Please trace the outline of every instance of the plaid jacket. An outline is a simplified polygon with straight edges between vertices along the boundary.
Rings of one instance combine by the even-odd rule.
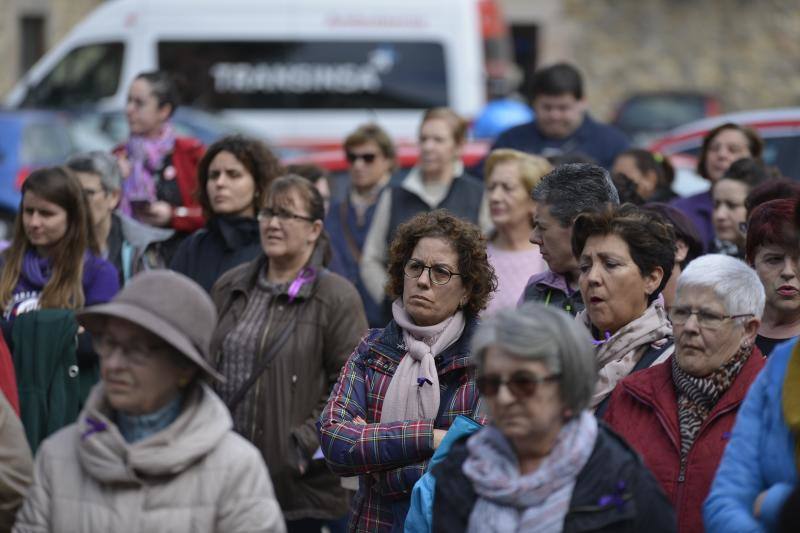
[[[342,476],[360,475],[359,489],[353,501],[349,530],[353,532],[368,532],[401,531],[413,486],[422,475],[433,452],[433,429],[448,429],[458,414],[476,418],[480,409],[479,397],[475,384],[475,370],[470,361],[469,343],[476,324],[476,319],[468,319],[464,332],[456,342],[436,358],[441,392],[440,408],[436,420],[414,420],[379,423],[384,398],[393,374],[404,354],[402,332],[394,320],[384,329],[371,330],[360,343],[343,368],[318,425],[322,450],[331,469]],[[353,422],[358,417],[367,424]]]

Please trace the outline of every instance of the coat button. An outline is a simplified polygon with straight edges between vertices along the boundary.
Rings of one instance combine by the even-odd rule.
[[[79,372],[79,369],[77,365],[71,365],[68,369],[68,375],[70,378],[74,378],[78,376]]]

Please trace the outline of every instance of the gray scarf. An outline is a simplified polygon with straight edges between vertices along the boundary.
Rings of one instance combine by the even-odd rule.
[[[403,331],[404,344],[401,349],[407,350],[390,381],[382,405],[380,423],[409,420],[435,419],[440,405],[440,392],[438,374],[434,358],[460,338],[465,326],[464,314],[460,311],[438,324],[431,326],[417,326],[402,306],[402,302],[399,298],[392,305],[393,318]]]

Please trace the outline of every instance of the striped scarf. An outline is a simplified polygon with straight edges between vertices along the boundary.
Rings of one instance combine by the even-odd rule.
[[[741,347],[724,365],[707,376],[701,377],[692,376],[681,369],[678,365],[676,356],[672,358],[672,377],[678,396],[678,415],[681,438],[681,459],[686,457],[698,434],[703,423],[720,398],[728,389],[754,349],[750,346],[746,345]]]
[[[471,436],[467,442],[469,455],[461,469],[471,482],[478,497],[469,519],[468,533],[508,533],[520,531],[535,531],[539,533],[554,533],[562,531],[577,476],[588,461],[594,448],[598,432],[598,425],[594,416],[588,411],[584,411],[563,426],[551,451],[534,471],[524,475],[520,473],[518,461],[514,449],[498,428],[490,425]]]

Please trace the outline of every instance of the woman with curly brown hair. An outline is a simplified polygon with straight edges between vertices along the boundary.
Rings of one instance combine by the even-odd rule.
[[[359,476],[359,490],[353,502],[350,529],[360,531],[386,531],[402,529],[412,487],[424,472],[427,462],[457,415],[478,416],[479,400],[469,346],[478,313],[485,308],[497,284],[494,272],[488,261],[485,241],[477,227],[442,210],[418,215],[399,227],[390,249],[387,290],[395,299],[392,305],[393,318],[385,328],[372,330],[351,355],[341,374],[320,419],[319,434],[323,452],[330,468],[342,476]]]
[[[265,201],[266,191],[270,184],[281,172],[280,163],[262,141],[236,135],[222,138],[209,147],[198,167],[198,197],[207,221],[206,227],[198,230],[182,242],[172,259],[170,268],[186,275],[209,291],[216,281],[224,272],[254,259],[262,253],[259,237],[259,224],[255,216]]]

